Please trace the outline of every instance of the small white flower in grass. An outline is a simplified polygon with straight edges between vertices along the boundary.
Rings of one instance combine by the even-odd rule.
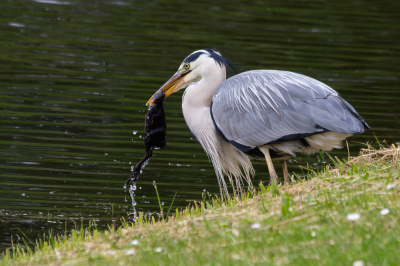
[[[131,255],[135,254],[135,249],[130,249],[126,251],[125,254],[127,255]]]
[[[157,247],[155,250],[155,252],[159,252],[157,253],[162,252],[162,248],[161,247]]]
[[[312,237],[315,237],[316,236],[316,232],[312,231],[311,234]]]
[[[353,266],[364,266],[364,262],[362,260],[358,260],[353,262]]]
[[[360,214],[358,213],[351,213],[347,215],[346,218],[351,221],[355,221],[359,219],[360,218]]]
[[[231,254],[232,258],[237,260],[241,258],[239,254],[232,254],[232,256]]]
[[[255,223],[251,225],[252,230],[253,229],[257,229],[261,227],[259,223]]]
[[[104,250],[106,251],[102,251],[101,254],[105,256],[111,255],[115,255],[116,253],[116,251],[112,250]]]
[[[395,184],[388,184],[386,188],[388,190],[389,190],[395,187]]]
[[[382,209],[380,212],[381,215],[383,216],[388,214],[389,213],[389,209],[385,208],[386,209]]]
[[[239,235],[239,231],[235,229],[232,229],[232,234],[236,237],[240,236]]]
[[[139,241],[135,239],[136,240],[134,240],[130,243],[133,245],[138,245]]]

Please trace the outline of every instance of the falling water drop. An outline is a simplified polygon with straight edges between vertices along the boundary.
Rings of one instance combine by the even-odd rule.
[[[136,220],[137,215],[135,207],[137,203],[136,202],[134,199],[134,192],[136,189],[136,183],[133,182],[130,186],[129,191],[130,195],[132,199],[133,215],[133,219]]]

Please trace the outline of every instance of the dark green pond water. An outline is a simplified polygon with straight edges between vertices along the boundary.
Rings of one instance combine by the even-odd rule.
[[[351,154],[357,154],[361,146],[358,142],[374,141],[374,135],[390,143],[400,141],[400,44],[400,2],[371,0],[305,1],[214,1],[210,3],[195,1],[150,1],[146,3],[133,1],[43,0],[5,0],[0,2],[0,251],[10,247],[11,239],[16,243],[23,232],[33,241],[52,228],[57,233],[72,228],[83,220],[86,225],[92,219],[102,228],[128,215],[132,210],[130,194],[121,187],[129,175],[131,166],[137,163],[143,155],[143,142],[145,102],[176,70],[183,59],[194,50],[205,48],[216,48],[227,58],[246,70],[255,69],[274,69],[294,71],[316,78],[336,89],[368,122],[372,130],[349,139]],[[215,194],[219,193],[218,183],[211,164],[200,146],[188,130],[181,113],[181,92],[166,99],[168,134],[166,149],[156,152],[140,178],[135,192],[136,210],[149,214],[159,212],[157,197],[152,182],[156,181],[163,206],[168,208],[173,197],[178,192],[173,208],[186,206],[194,200],[201,200],[203,191]],[[295,158],[289,165],[289,172],[301,173],[299,166],[309,164],[318,167],[317,156]],[[254,183],[268,180],[268,171],[265,163],[255,161],[254,165],[257,173]],[[340,157],[347,157],[347,148],[331,153]]]

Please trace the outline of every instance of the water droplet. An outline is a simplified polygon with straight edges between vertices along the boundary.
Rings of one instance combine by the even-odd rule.
[[[164,202],[161,202],[161,205],[164,206]]]
[[[141,134],[139,137],[140,138],[142,138]]]
[[[27,194],[23,193],[20,195],[24,196]]]
[[[108,154],[109,153],[105,153],[103,154],[107,156]]]
[[[137,133],[137,131],[133,131],[133,135],[136,135]]]
[[[25,27],[25,25],[21,23],[11,22],[10,22],[7,24],[13,27]]]

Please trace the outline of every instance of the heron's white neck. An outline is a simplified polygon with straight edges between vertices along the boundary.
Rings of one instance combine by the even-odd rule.
[[[217,68],[219,69],[203,70],[200,75],[201,79],[197,83],[193,83],[187,87],[182,100],[182,110],[186,123],[191,131],[197,138],[212,161],[221,186],[223,183],[224,191],[227,192],[225,182],[221,178],[223,179],[223,169],[222,164],[227,164],[220,161],[225,157],[222,150],[222,146],[221,138],[215,129],[215,127],[210,114],[210,107],[213,95],[218,87],[226,78],[225,69]]]
[[[193,108],[209,107],[214,93],[218,87],[226,78],[226,73],[225,66],[220,66],[216,64],[211,67],[206,68],[201,71],[201,76],[199,81],[193,83],[187,87],[185,93],[183,97],[182,106],[184,110],[185,106]]]
[[[217,132],[211,117],[210,108],[212,98],[219,85],[226,79],[225,67],[216,66],[215,68],[208,68],[204,74],[202,70],[201,80],[187,87],[182,102],[182,109],[185,120],[192,133],[194,134],[205,150],[212,162],[220,185],[221,193],[228,195],[228,191],[224,177],[226,175],[233,186],[233,178],[234,180],[239,192],[244,178],[251,188],[250,176],[254,171],[248,157],[237,150],[222,138]]]

